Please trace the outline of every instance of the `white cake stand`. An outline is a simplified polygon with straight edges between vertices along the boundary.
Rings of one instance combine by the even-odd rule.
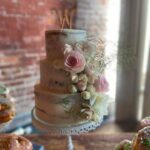
[[[68,146],[67,144],[68,150],[73,150],[73,144],[71,135],[76,135],[82,133],[88,132],[94,130],[102,123],[103,119],[103,117],[100,118],[98,122],[90,121],[88,121],[85,123],[80,124],[76,125],[60,126],[56,124],[51,124],[44,121],[40,119],[36,116],[35,109],[33,109],[32,112],[32,121],[34,126],[43,131],[50,132],[48,133],[55,134],[66,135],[68,140]]]

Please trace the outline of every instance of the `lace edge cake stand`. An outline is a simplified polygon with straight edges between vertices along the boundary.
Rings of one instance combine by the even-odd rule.
[[[96,129],[99,125],[100,126],[103,120],[103,116],[102,118],[101,116],[98,122],[90,121],[88,121],[85,123],[80,124],[76,125],[60,126],[59,126],[55,124],[51,124],[46,122],[42,120],[37,117],[35,112],[35,108],[33,108],[32,113],[32,121],[34,126],[39,129],[43,131],[49,132],[51,134],[55,134],[66,135],[67,137],[68,146],[68,150],[73,150],[73,144],[71,135],[77,135],[81,133],[85,133]]]

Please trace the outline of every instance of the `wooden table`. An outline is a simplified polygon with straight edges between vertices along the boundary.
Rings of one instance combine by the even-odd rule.
[[[74,146],[74,150],[114,150],[116,145],[121,141],[125,139],[127,139],[131,140],[137,131],[137,129],[135,125],[128,123],[128,125],[125,124],[121,125],[118,124],[110,121],[102,124],[101,127],[97,128],[94,132],[87,133],[79,135],[76,135],[72,136]],[[36,135],[31,135],[26,137],[33,142],[38,143],[44,145],[45,149],[48,150],[66,150],[67,144],[67,140],[66,136],[47,135],[42,135],[34,134]],[[134,130],[134,134],[133,132]]]
[[[92,133],[77,135],[72,136],[73,141],[74,145],[74,150],[114,150],[117,143],[124,139],[132,139],[134,133],[120,133],[106,134],[102,133],[102,134],[98,132],[92,132]],[[38,143],[44,145],[46,150],[66,150],[67,144],[67,139],[65,136],[47,135],[39,135],[35,134],[37,135],[31,135],[26,137],[33,142]]]

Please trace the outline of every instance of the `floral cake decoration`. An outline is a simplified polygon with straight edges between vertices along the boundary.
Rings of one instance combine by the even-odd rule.
[[[98,121],[100,116],[107,114],[107,110],[108,98],[105,93],[109,90],[109,84],[107,80],[104,75],[104,71],[107,65],[110,61],[110,58],[106,58],[104,55],[104,51],[100,48],[99,43],[98,41],[97,44],[96,44],[90,41],[83,41],[77,43],[73,45],[65,44],[64,47],[63,52],[64,56],[63,65],[60,61],[60,63],[55,61],[55,68],[61,68],[68,72],[69,72],[70,76],[71,83],[69,87],[68,88],[68,92],[71,94],[76,94],[76,93],[80,94],[81,100],[82,100],[81,105],[79,112],[76,109],[75,111],[77,115],[84,118],[88,120],[91,120]],[[98,108],[99,104],[97,103],[101,103],[101,108]],[[66,105],[66,100],[65,103]]]
[[[82,41],[84,42],[80,42],[73,45],[65,44],[64,49],[64,68],[65,70],[70,72],[70,76],[72,83],[69,88],[69,92],[72,93],[80,93],[82,100],[80,112],[80,116],[81,116],[89,120],[98,120],[99,116],[105,114],[101,114],[100,109],[96,108],[96,103],[98,102],[102,102],[102,108],[105,112],[106,108],[104,103],[107,103],[107,98],[102,98],[109,89],[109,84],[104,75],[104,71],[106,66],[110,61],[107,57],[106,59],[102,50],[101,52],[99,45],[89,41]]]

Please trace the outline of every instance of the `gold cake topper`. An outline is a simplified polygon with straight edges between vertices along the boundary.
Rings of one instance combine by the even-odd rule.
[[[61,31],[62,29],[63,31],[65,24],[67,28],[72,29],[73,25],[73,17],[75,16],[76,8],[71,8],[73,9],[67,9],[61,10],[53,9],[53,10],[56,14],[58,17],[59,25],[60,23]]]

